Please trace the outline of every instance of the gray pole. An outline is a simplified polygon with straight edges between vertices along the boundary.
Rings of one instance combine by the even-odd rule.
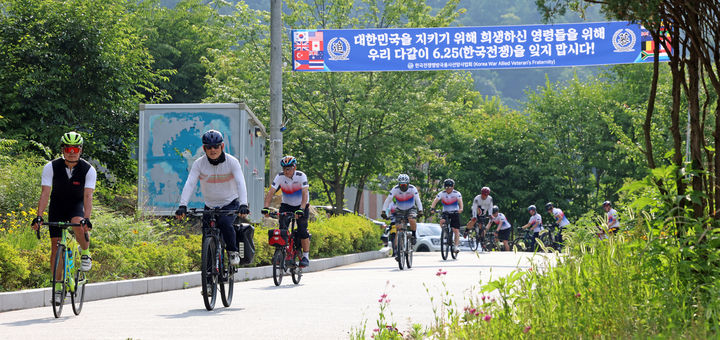
[[[282,109],[282,33],[282,22],[281,18],[282,10],[282,0],[271,0],[271,40],[270,85],[270,179],[274,178],[275,174],[279,173],[281,170],[279,163],[283,153],[283,137],[280,130],[283,116]]]

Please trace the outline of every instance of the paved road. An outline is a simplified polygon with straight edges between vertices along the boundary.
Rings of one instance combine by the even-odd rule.
[[[481,281],[507,274],[518,268],[528,269],[530,259],[528,254],[502,253],[478,254],[463,252],[456,261],[442,261],[439,253],[416,253],[413,269],[400,271],[393,259],[389,258],[353,264],[324,271],[306,274],[299,285],[294,285],[289,277],[285,277],[281,286],[274,286],[272,278],[236,283],[232,307],[224,308],[218,298],[215,311],[206,311],[198,288],[87,302],[80,316],[73,316],[71,306],[65,305],[61,319],[54,319],[50,307],[46,307],[0,313],[0,338],[9,339],[207,339],[211,338],[270,339],[345,339],[366,320],[368,338],[375,326],[379,311],[378,299],[384,292],[390,300],[385,314],[397,323],[401,330],[408,330],[413,323],[428,325],[433,321],[433,303],[438,307],[441,296],[448,292],[460,310],[471,294],[477,294]],[[541,257],[536,256],[533,261],[546,263]],[[439,269],[448,273],[441,276],[436,275]],[[431,302],[430,295],[436,298]]]

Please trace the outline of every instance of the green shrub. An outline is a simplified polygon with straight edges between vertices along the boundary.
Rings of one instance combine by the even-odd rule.
[[[23,207],[36,207],[41,192],[40,181],[43,164],[45,163],[23,158],[16,158],[11,161],[5,162],[0,162],[0,212],[7,212],[17,210]]]
[[[20,283],[28,277],[30,272],[27,264],[24,259],[18,256],[15,248],[9,244],[1,240],[0,241],[0,291],[7,290],[13,290],[21,288]]]

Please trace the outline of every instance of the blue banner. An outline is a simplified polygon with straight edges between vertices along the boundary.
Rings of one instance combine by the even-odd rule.
[[[653,62],[655,46],[649,32],[640,25],[627,22],[602,22],[569,24],[505,26],[392,29],[334,29],[312,30],[302,29],[292,30],[293,71],[412,71],[445,70],[497,69],[599,65]],[[664,45],[659,44],[659,61],[669,60]],[[668,32],[661,32],[663,39],[669,40]]]

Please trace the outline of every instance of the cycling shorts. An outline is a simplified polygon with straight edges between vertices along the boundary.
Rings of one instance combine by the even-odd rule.
[[[509,241],[509,239],[511,232],[511,228],[506,228],[508,229],[499,230],[498,233],[498,239],[502,241]]]
[[[305,207],[303,216],[296,221],[296,233],[300,239],[306,239],[310,237],[309,233],[307,229],[308,225],[309,207],[307,206]],[[279,213],[290,212],[294,212],[300,210],[300,206],[293,206],[283,203],[282,203],[279,209]],[[279,221],[281,228],[287,228],[285,220]]]
[[[450,226],[453,228],[458,229],[461,227],[460,220],[459,214],[455,213],[457,214],[448,214]]]
[[[82,201],[70,206],[70,208],[59,213],[48,214],[48,222],[71,222],[72,217],[84,217],[84,206]],[[58,238],[62,237],[62,229],[57,226],[49,226],[50,238]]]

